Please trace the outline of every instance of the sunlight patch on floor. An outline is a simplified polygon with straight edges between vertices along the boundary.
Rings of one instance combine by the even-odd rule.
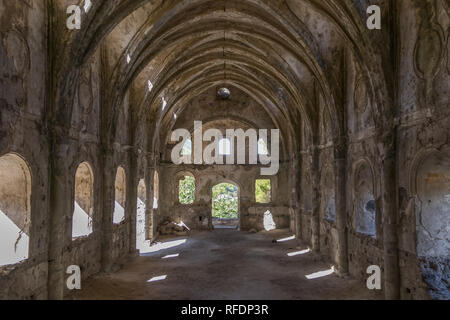
[[[288,253],[287,255],[290,257],[301,255],[303,255],[311,252],[311,251],[309,248],[301,251],[300,251]]]
[[[276,241],[278,242],[286,242],[288,241],[295,240],[295,235],[292,235],[294,236],[283,238]]]
[[[162,281],[167,279],[167,275],[164,275],[160,276],[154,277],[147,281],[147,283]]]
[[[335,267],[333,266],[332,265],[331,269],[317,272],[309,275],[306,275],[306,278],[310,280],[313,279],[324,277],[328,276],[334,273],[335,271]]]
[[[176,247],[186,243],[188,239],[182,239],[180,240],[176,240],[164,242],[160,242],[149,246],[149,242],[145,242],[147,243],[140,249],[140,253],[142,254],[159,252],[159,251],[168,249]]]

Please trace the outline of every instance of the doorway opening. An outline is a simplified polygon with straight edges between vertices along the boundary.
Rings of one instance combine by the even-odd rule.
[[[231,183],[221,183],[216,185],[212,189],[212,218],[213,224],[215,228],[232,228],[237,229],[239,226],[239,188],[235,185]]]

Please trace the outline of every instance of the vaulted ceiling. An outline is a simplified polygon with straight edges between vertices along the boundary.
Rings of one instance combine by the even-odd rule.
[[[200,94],[216,86],[233,86],[249,95],[265,109],[275,125],[279,127],[290,148],[298,148],[299,128],[302,123],[316,136],[318,131],[321,102],[326,111],[334,138],[343,135],[345,128],[345,114],[344,109],[346,68],[349,59],[355,60],[364,76],[376,112],[381,113],[388,103],[388,93],[384,61],[390,50],[381,50],[383,34],[369,35],[365,26],[367,1],[317,0],[149,0],[110,0],[106,1],[93,1],[89,10],[83,13],[81,31],[60,34],[61,45],[55,47],[59,80],[62,84],[57,93],[63,101],[72,95],[72,86],[77,80],[81,69],[98,49],[108,61],[103,69],[107,80],[106,96],[111,116],[106,128],[114,130],[119,108],[126,93],[132,92],[132,106],[135,118],[151,121],[155,127],[169,132],[174,125],[173,114],[182,112],[189,101]],[[55,108],[56,119],[64,119]],[[168,108],[161,108],[164,100]]]

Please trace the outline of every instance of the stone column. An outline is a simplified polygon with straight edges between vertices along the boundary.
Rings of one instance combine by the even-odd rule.
[[[67,166],[69,153],[69,142],[57,141],[54,145],[53,158],[50,160],[52,165],[50,184],[51,188],[50,193],[50,210],[49,217],[50,221],[49,240],[49,253],[48,298],[51,300],[62,300],[64,297],[65,276],[64,261],[64,251],[68,249],[71,239],[71,210],[69,180],[69,170]]]
[[[290,179],[291,183],[291,206],[293,217],[294,224],[293,227],[293,231],[297,239],[301,239],[301,221],[300,212],[301,194],[300,190],[301,186],[301,179],[300,160],[298,156],[293,156],[291,159],[291,167],[290,165],[291,175]]]
[[[154,194],[154,171],[150,165],[149,165],[147,160],[146,168],[145,173],[145,180],[147,188],[146,189],[146,200],[145,204],[146,204],[145,216],[146,220],[145,239],[148,240],[153,240],[154,235],[153,224],[153,216]]]
[[[126,197],[126,201],[128,210],[127,210],[126,214],[129,220],[129,252],[132,254],[137,254],[136,241],[137,241],[136,237],[137,212],[138,182],[139,184],[138,175],[138,158],[139,154],[137,150],[133,149],[130,149],[130,168],[129,172],[130,176],[128,180],[127,189],[128,191]]]
[[[312,151],[311,173],[312,185],[312,206],[311,227],[312,231],[311,236],[311,244],[313,252],[320,252],[320,204],[321,200],[320,183],[319,160],[319,151],[317,146],[313,146]]]
[[[336,221],[338,236],[338,246],[337,250],[338,262],[337,270],[338,274],[343,275],[348,274],[348,257],[347,222],[346,194],[347,188],[347,145],[344,138],[342,140],[334,143],[334,158],[335,180],[335,199]]]
[[[395,147],[394,138],[390,137],[390,141],[382,143],[380,148],[382,160],[381,189],[381,207],[383,222],[383,236],[384,258],[384,280],[385,298],[389,300],[395,300],[400,298],[400,276],[398,250],[397,220],[396,163]]]

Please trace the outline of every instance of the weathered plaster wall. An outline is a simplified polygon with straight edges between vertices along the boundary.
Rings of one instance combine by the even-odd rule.
[[[44,2],[34,2],[29,7],[18,1],[2,2],[0,15],[0,156],[11,152],[19,154],[29,166],[32,179],[31,215],[30,228],[29,259],[24,263],[12,266],[0,267],[0,298],[10,298],[43,299],[47,297],[47,282],[48,266],[47,262],[48,230],[48,220],[49,162],[49,146],[45,127],[42,122],[46,115],[46,68],[47,64],[46,45],[46,10]]]

